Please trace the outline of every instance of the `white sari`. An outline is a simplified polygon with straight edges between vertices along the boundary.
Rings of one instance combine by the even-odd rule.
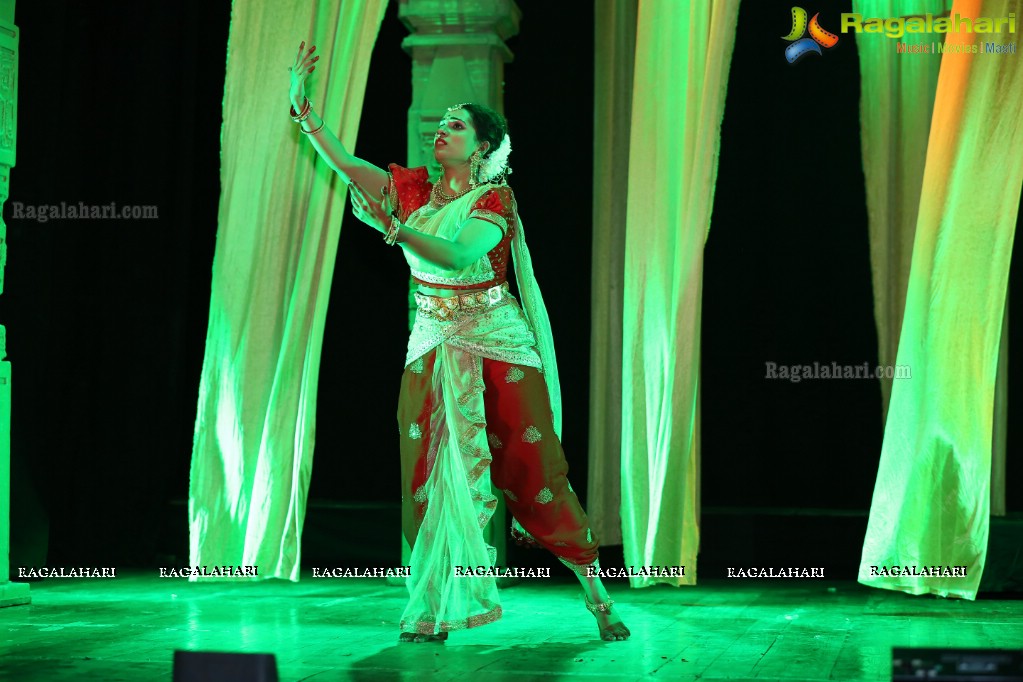
[[[428,634],[477,626],[497,620],[502,614],[495,580],[492,576],[457,577],[456,567],[492,567],[496,560],[496,549],[485,542],[483,531],[498,503],[491,491],[489,466],[492,459],[487,439],[482,368],[483,357],[537,368],[545,373],[556,433],[561,434],[560,388],[549,320],[535,280],[520,220],[513,221],[512,253],[522,307],[506,292],[497,303],[443,321],[418,312],[409,341],[405,367],[416,365],[428,351],[437,348],[432,387],[434,409],[430,420],[426,483],[416,493],[416,500],[428,502],[411,557],[407,584],[411,598],[401,619],[401,631]],[[483,185],[439,208],[429,203],[410,214],[405,224],[420,232],[451,240],[468,217],[473,204],[494,185]],[[461,271],[444,271],[404,250],[415,277],[438,284],[473,284],[490,281],[494,276],[487,256]]]

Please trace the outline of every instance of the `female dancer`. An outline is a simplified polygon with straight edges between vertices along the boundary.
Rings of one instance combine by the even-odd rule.
[[[292,116],[327,163],[349,183],[355,216],[384,235],[387,245],[400,244],[418,285],[416,317],[409,343],[398,408],[402,478],[402,529],[412,550],[409,582],[410,600],[401,620],[401,641],[444,641],[448,631],[491,623],[502,615],[493,576],[464,576],[465,568],[493,566],[496,552],[484,542],[483,531],[497,504],[490,485],[502,491],[513,518],[512,534],[520,541],[550,550],[575,573],[583,587],[586,606],[597,618],[601,638],[612,642],[630,636],[599,578],[598,543],[566,475],[568,469],[559,439],[561,415],[560,392],[549,323],[532,271],[512,191],[504,182],[510,145],[503,116],[484,106],[467,103],[450,108],[441,120],[434,141],[434,154],[444,174],[432,183],[425,168],[407,169],[392,163],[388,172],[351,155],[327,128],[304,95],[304,82],[316,66],[315,45],[306,49],[303,41],[291,72]],[[506,277],[510,250],[523,307],[510,295]]]

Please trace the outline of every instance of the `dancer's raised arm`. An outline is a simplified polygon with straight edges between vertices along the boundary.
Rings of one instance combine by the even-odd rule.
[[[315,69],[315,63],[320,56],[313,56],[315,45],[307,48],[302,40],[294,65],[290,69],[290,88],[289,95],[293,109],[293,114],[319,154],[347,183],[354,181],[367,188],[386,186],[388,182],[387,172],[351,154],[334,134],[324,124],[322,119],[313,109],[305,95],[304,82]]]

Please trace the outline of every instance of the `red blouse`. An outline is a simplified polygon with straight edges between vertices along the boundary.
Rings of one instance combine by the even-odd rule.
[[[468,290],[487,289],[505,282],[510,258],[510,246],[517,224],[514,196],[510,187],[502,185],[494,187],[481,195],[469,211],[468,217],[489,221],[502,229],[503,239],[487,253],[494,275],[493,279],[482,283],[459,285],[432,283],[413,278],[418,283],[437,289]],[[389,164],[390,178],[389,193],[392,205],[396,207],[399,221],[405,222],[412,213],[429,202],[433,184],[429,182],[426,166],[410,169],[394,164]]]

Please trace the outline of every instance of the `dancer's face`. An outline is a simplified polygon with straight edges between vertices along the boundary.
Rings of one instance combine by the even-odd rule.
[[[480,148],[485,152],[490,145],[479,141],[472,123],[471,115],[466,109],[456,109],[446,113],[439,123],[435,136],[434,149],[435,158],[442,163],[452,163],[467,162],[473,153]]]

